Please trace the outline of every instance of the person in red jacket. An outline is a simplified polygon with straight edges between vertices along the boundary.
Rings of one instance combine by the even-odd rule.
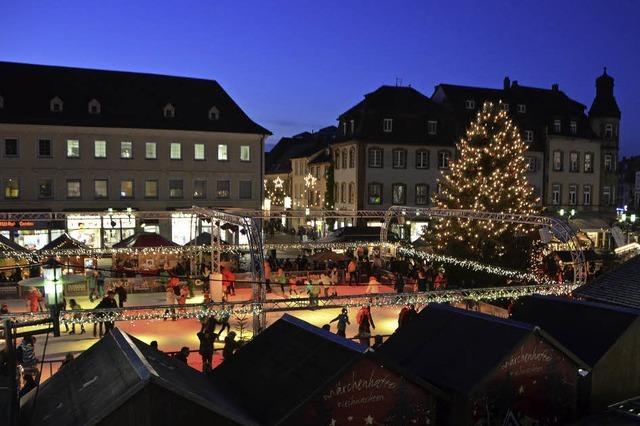
[[[442,270],[440,270],[434,281],[434,289],[437,290],[443,290],[447,288],[447,283],[448,285],[447,279]]]

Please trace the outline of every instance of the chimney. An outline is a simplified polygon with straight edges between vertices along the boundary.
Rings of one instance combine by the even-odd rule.
[[[557,83],[553,83],[555,84],[552,84],[552,90],[556,92],[559,90],[559,85]]]
[[[517,80],[514,80],[511,87],[513,88],[517,88],[519,87],[518,82]]]
[[[503,82],[503,89],[506,90],[510,88],[510,80],[508,76],[505,76]]]

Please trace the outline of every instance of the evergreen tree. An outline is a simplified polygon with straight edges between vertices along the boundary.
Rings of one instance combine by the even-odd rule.
[[[457,143],[458,158],[449,162],[449,170],[444,171],[439,181],[440,191],[433,196],[434,205],[441,208],[525,214],[535,215],[539,213],[539,200],[533,195],[533,188],[526,179],[527,166],[524,154],[527,149],[518,129],[507,115],[502,103],[495,104],[486,101],[468,128],[465,136]],[[439,251],[456,257],[476,260],[506,266],[527,267],[529,262],[533,229],[524,225],[500,222],[447,218],[435,222],[435,245]]]

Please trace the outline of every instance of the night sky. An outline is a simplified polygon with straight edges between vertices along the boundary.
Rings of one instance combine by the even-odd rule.
[[[325,1],[226,1],[214,0],[182,1],[140,0],[92,2],[83,1],[5,0],[0,2],[0,60],[180,75],[216,79],[254,120],[272,131],[271,145],[280,137],[335,124],[337,116],[361,100],[363,95],[383,84],[396,84],[396,78],[430,96],[436,83],[446,83],[500,87],[505,74],[522,85],[549,87],[555,82],[572,98],[590,106],[595,93],[594,81],[605,65],[615,80],[615,93],[622,111],[621,150],[624,155],[640,153],[640,0],[594,1],[423,1]]]

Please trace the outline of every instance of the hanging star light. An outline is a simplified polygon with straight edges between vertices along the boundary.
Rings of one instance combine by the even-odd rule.
[[[282,180],[278,175],[273,181],[275,189],[279,189],[283,188],[284,180]]]
[[[314,187],[317,180],[310,172],[304,179],[305,183],[305,186],[308,188]]]

